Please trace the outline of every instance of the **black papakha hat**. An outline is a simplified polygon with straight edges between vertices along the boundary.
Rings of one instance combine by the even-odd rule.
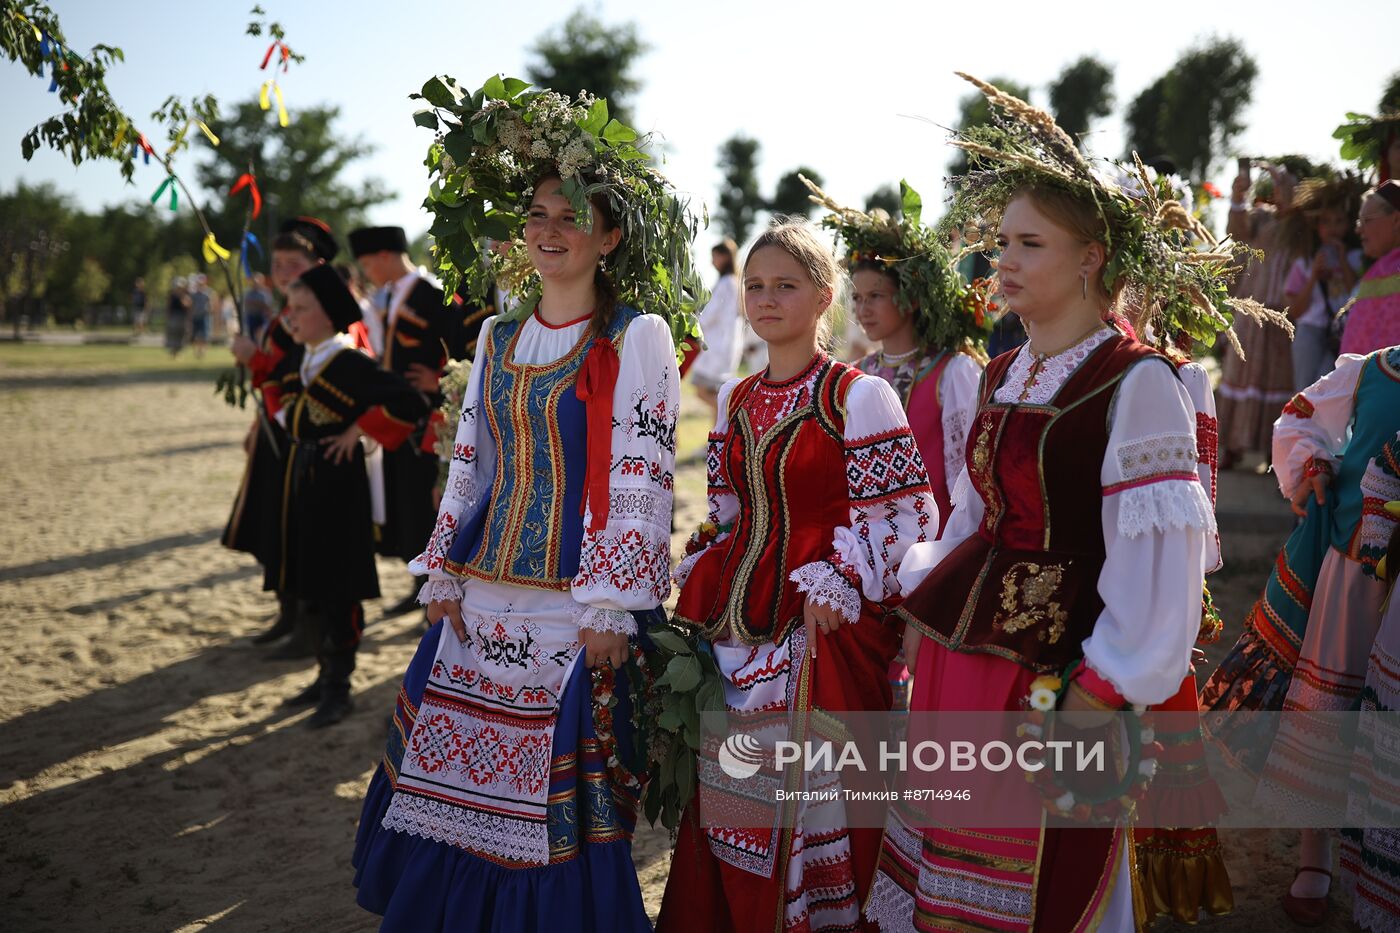
[[[298,234],[309,242],[317,256],[326,262],[332,261],[339,251],[329,226],[319,219],[308,216],[298,216],[284,222],[279,229],[280,233]]]
[[[302,274],[297,280],[308,287],[315,295],[322,308],[338,332],[346,332],[353,323],[362,319],[361,309],[339,272],[332,265],[322,264],[313,267]]]
[[[1391,178],[1376,188],[1376,194],[1392,206],[1395,210],[1400,211],[1400,181]]]
[[[393,226],[389,227],[363,227],[349,232],[349,241],[353,255],[357,258],[361,256],[382,251],[401,253],[408,253],[408,242],[405,231],[400,227]]]

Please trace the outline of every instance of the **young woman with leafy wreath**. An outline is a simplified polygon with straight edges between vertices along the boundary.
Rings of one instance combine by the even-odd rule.
[[[701,290],[689,259],[695,221],[601,99],[566,97],[498,76],[470,94],[445,77],[429,80],[422,95],[431,106],[416,118],[440,132],[429,152],[435,254],[449,294],[463,281],[479,297],[498,274],[525,302],[484,324],[463,402],[436,529],[411,568],[429,577],[420,596],[434,622],[404,676],[383,761],[366,796],[354,857],[359,904],[384,916],[384,930],[640,931],[650,929],[629,849],[644,771],[634,724],[643,685],[636,663],[638,622],[650,620],[670,593],[669,550],[679,381],[676,339],[690,335]],[[489,270],[486,237],[516,243],[501,269]]]
[[[913,188],[901,181],[902,211],[898,221],[879,208],[869,213],[841,205],[804,177],[814,203],[828,210],[821,223],[838,234],[847,252],[845,265],[852,282],[852,313],[868,339],[880,348],[853,364],[859,371],[884,379],[899,395],[925,464],[940,517],[939,534],[951,511],[950,492],[964,467],[967,430],[976,409],[977,389],[986,360],[985,347],[993,322],[983,283],[964,283],[936,231],[921,224],[922,200]],[[896,658],[889,672],[897,709],[908,709],[909,672],[902,658]]]
[[[1207,546],[1216,529],[1209,499],[1198,474],[1195,408],[1170,357],[1106,323],[1111,308],[1132,308],[1139,332],[1163,343],[1179,332],[1207,342],[1228,326],[1233,312],[1263,310],[1229,298],[1226,289],[1234,251],[1218,246],[1182,206],[1135,165],[1139,190],[1130,193],[1100,174],[1048,114],[965,74],[987,97],[996,119],[953,140],[971,158],[972,170],[958,182],[949,222],[961,225],[980,218],[991,226],[980,246],[999,248],[998,280],[1009,304],[1026,324],[1029,342],[989,362],[950,519],[940,540],[911,548],[900,570],[906,655],[915,674],[908,741],[918,741],[940,721],[919,712],[1013,711],[1049,700],[1085,728],[1108,726],[1114,711],[1160,703],[1180,689],[1198,632]],[[1130,930],[1136,925],[1129,797],[1086,801],[1055,790],[1046,807],[1103,820],[1093,828],[1037,825],[1000,829],[926,827],[892,810],[866,916],[885,929]],[[1009,771],[1004,784],[978,791],[1011,806],[1030,797],[1033,812],[1043,792]]]
[[[922,459],[898,397],[889,385],[827,355],[824,318],[841,283],[838,262],[810,225],[778,221],[756,239],[742,268],[743,308],[749,323],[768,346],[767,370],[723,385],[707,460],[710,514],[674,575],[681,586],[674,623],[691,631],[717,667],[724,705],[737,718],[763,713],[801,724],[818,711],[888,711],[892,697],[886,673],[900,640],[883,604],[896,593],[896,572],[907,548],[933,534],[939,520]],[[717,742],[698,750],[698,787],[683,816],[658,925],[661,931],[851,930],[862,927],[860,912],[879,849],[879,813],[856,818],[846,800],[793,802],[783,818],[758,829],[723,822],[750,793],[726,778]],[[669,669],[657,688],[675,685]],[[882,789],[878,772],[866,778]],[[688,774],[689,754],[679,760]]]

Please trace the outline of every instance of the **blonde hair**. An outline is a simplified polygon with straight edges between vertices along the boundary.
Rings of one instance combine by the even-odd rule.
[[[776,215],[769,225],[750,245],[745,256],[745,265],[761,248],[776,247],[791,256],[803,269],[810,281],[820,290],[830,290],[831,302],[817,321],[817,340],[820,347],[830,350],[833,344],[833,325],[843,320],[841,304],[848,287],[846,274],[829,247],[818,235],[815,227],[802,217]],[[740,288],[741,306],[745,292]]]

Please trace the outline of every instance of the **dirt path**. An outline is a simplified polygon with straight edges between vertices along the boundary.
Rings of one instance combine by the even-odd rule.
[[[354,905],[348,862],[362,794],[382,745],[384,716],[419,635],[413,616],[384,620],[374,605],[355,681],[358,713],[337,729],[311,733],[277,704],[309,680],[304,664],[265,662],[246,640],[269,621],[272,608],[252,561],[217,544],[243,465],[238,445],[249,418],[212,397],[209,376],[157,371],[113,375],[75,370],[66,359],[62,368],[0,366],[0,417],[7,428],[0,469],[7,484],[0,539],[8,544],[0,565],[0,842],[0,929],[22,931],[374,930],[376,922]],[[1290,871],[1292,834],[1259,831],[1227,840],[1240,909],[1232,917],[1205,924],[1212,930],[1254,930],[1286,925],[1275,899]],[[1277,533],[1266,530],[1244,544],[1216,588],[1227,617],[1235,626],[1268,568]],[[666,833],[643,830],[633,850],[652,912],[656,910],[670,859]],[[688,532],[703,514],[703,467],[694,459],[680,472],[677,528]],[[410,585],[400,568],[384,561],[380,574],[391,603]],[[682,450],[694,450],[705,430],[698,412],[682,427]],[[1249,477],[1238,495],[1260,495]],[[1337,909],[1331,929],[1347,929]]]

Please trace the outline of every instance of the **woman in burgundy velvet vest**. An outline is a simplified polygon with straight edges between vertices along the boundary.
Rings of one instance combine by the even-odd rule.
[[[883,604],[897,592],[898,565],[910,545],[933,536],[940,521],[921,458],[900,401],[888,384],[832,359],[822,349],[825,316],[839,281],[836,260],[805,223],[781,223],[762,234],[751,249],[741,277],[744,313],[768,348],[768,370],[722,386],[708,454],[710,517],[674,576],[682,585],[675,616],[700,630],[721,670],[727,707],[734,713],[791,713],[889,710],[892,701],[886,670],[899,645],[899,632]],[[763,829],[702,825],[700,809],[722,809],[724,786],[714,754],[701,750],[697,796],[684,814],[659,920],[661,931],[871,930],[859,915],[880,848],[878,817],[858,828],[842,800],[802,803],[789,821]]]
[[[937,731],[939,721],[920,712],[1023,710],[1033,679],[1066,672],[1069,683],[1058,708],[1078,715],[1080,727],[1108,723],[1112,711],[1159,703],[1176,693],[1187,672],[1199,623],[1207,539],[1214,535],[1213,510],[1197,473],[1196,416],[1174,365],[1166,356],[1105,324],[1118,290],[1139,283],[1111,264],[1131,202],[1102,203],[1123,193],[1104,187],[1097,202],[1082,174],[1069,186],[1065,174],[1028,170],[1027,148],[1015,148],[1014,169],[988,170],[967,184],[998,226],[999,274],[1002,293],[1028,329],[1029,343],[994,359],[984,371],[977,412],[968,432],[965,469],[952,492],[953,510],[940,540],[911,547],[900,571],[906,659],[914,673],[909,742]],[[1018,828],[925,828],[892,811],[866,915],[884,930],[1131,930],[1136,927],[1132,841],[1122,822],[1102,827],[1058,829],[1043,822]],[[1030,796],[1029,813],[1040,813],[1039,793],[1015,768],[980,788],[1000,800]],[[1071,142],[1038,112],[1025,138],[1037,144],[1057,132],[1055,152],[1040,158],[1084,162]],[[1033,108],[974,80],[995,105],[1024,116]]]

